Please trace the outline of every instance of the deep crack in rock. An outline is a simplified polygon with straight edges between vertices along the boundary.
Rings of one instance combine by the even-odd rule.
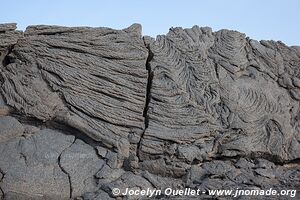
[[[136,155],[139,160],[139,153],[141,146],[141,142],[145,132],[148,127],[149,123],[149,120],[147,114],[149,108],[149,104],[151,96],[151,90],[152,84],[153,74],[151,70],[150,62],[153,57],[153,53],[152,53],[150,48],[146,40],[145,42],[145,37],[143,37],[145,47],[148,49],[148,55],[147,59],[146,64],[145,66],[148,72],[147,82],[146,97],[145,104],[143,112],[144,122],[145,120],[145,125],[144,130],[141,136],[137,146],[137,150]]]

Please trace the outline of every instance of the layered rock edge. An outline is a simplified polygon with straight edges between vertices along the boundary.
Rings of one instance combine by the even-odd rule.
[[[1,86],[0,109],[0,199],[114,199],[113,188],[163,189],[167,187],[200,189],[205,192],[210,189],[253,188],[300,189],[300,132],[299,128],[300,73],[300,47],[289,47],[281,42],[253,40],[236,31],[224,30],[213,32],[211,28],[195,26],[189,29],[171,28],[168,34],[159,36],[155,39],[141,34],[141,25],[135,24],[123,30],[103,28],[47,26],[29,26],[25,32],[16,31],[16,24],[0,24],[0,82]],[[119,195],[121,199],[133,198]],[[202,194],[205,199],[209,194]]]

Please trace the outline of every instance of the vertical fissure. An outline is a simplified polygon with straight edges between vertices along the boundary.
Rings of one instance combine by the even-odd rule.
[[[69,148],[75,143],[76,139],[74,137],[74,141],[66,148],[62,151],[58,158],[58,165],[62,171],[64,173],[68,176],[68,180],[70,189],[69,194],[71,200],[72,198],[73,189],[72,186],[71,177],[69,173],[64,169],[61,163],[61,157],[64,151],[65,151]]]
[[[149,43],[148,45],[146,41],[145,43],[145,38],[143,37],[145,47],[147,48],[148,52],[148,56],[146,62],[146,69],[148,72],[147,82],[146,91],[146,95],[145,104],[143,112],[144,122],[144,129],[137,147],[136,157],[137,155],[138,159],[140,159],[140,155],[139,154],[141,146],[142,139],[144,136],[145,132],[149,125],[149,120],[148,113],[149,105],[151,97],[151,92],[153,76],[153,71],[152,73],[150,62],[153,58],[153,54],[150,48]]]
[[[149,45],[145,44],[145,45],[148,50],[148,57],[146,61],[146,69],[148,72],[147,84],[146,91],[146,97],[145,106],[143,112],[143,116],[145,119],[145,129],[147,129],[149,124],[148,114],[148,110],[151,96],[151,91],[153,76],[153,72],[151,70],[150,62],[152,59],[153,58],[153,54],[150,49]]]

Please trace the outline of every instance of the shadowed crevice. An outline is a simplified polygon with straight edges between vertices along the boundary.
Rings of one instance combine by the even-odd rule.
[[[153,72],[151,70],[150,61],[152,60],[153,56],[153,54],[150,49],[149,45],[145,44],[145,45],[148,50],[148,57],[146,61],[146,68],[148,72],[147,84],[146,93],[146,97],[145,106],[143,112],[143,116],[145,119],[145,129],[147,129],[149,124],[149,121],[147,113],[148,113],[148,109],[150,101],[151,95],[151,91],[153,76]]]
[[[141,142],[145,132],[148,127],[149,123],[148,113],[149,105],[151,97],[151,92],[153,76],[153,72],[151,71],[151,67],[150,62],[153,58],[153,54],[151,50],[149,45],[145,42],[144,38],[143,38],[146,49],[147,47],[148,52],[148,56],[146,62],[146,70],[148,71],[147,84],[146,91],[146,95],[145,104],[143,112],[144,121],[145,125],[144,130],[140,138],[137,148],[136,156],[139,158],[139,154],[141,146]]]
[[[11,59],[10,55],[12,52],[14,48],[15,44],[13,45],[9,45],[11,46],[7,47],[7,51],[4,53],[2,62],[2,66],[5,67],[11,63],[13,63],[12,59]],[[1,54],[0,55],[2,58]]]

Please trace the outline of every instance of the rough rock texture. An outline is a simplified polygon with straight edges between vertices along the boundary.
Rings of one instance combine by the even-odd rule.
[[[140,25],[134,25],[127,29],[120,31],[104,28],[73,28],[40,26],[28,27],[24,34],[25,38],[19,39],[8,58],[12,63],[8,65],[2,73],[3,81],[2,91],[8,105],[14,107],[23,114],[45,122],[54,120],[84,132],[95,140],[100,141],[104,144],[121,150],[124,154],[128,154],[129,148],[128,134],[140,136],[144,127],[143,111],[145,102],[147,75],[145,65],[148,54],[140,35]]]
[[[268,42],[259,42],[246,38],[244,34],[233,31],[223,30],[213,33],[210,28],[200,28],[195,26],[191,29],[184,29],[179,28],[171,29],[170,33],[165,36],[158,36],[157,41],[148,41],[153,57],[149,64],[153,78],[150,93],[151,97],[147,114],[149,118],[149,126],[146,130],[142,140],[141,151],[142,159],[148,163],[149,159],[158,154],[168,153],[167,159],[171,158],[173,166],[176,162],[182,163],[183,159],[188,164],[213,159],[219,156],[231,156],[272,157],[273,161],[287,161],[299,158],[300,152],[300,146],[299,142],[300,134],[298,127],[297,118],[299,111],[299,103],[292,91],[296,91],[298,87],[292,84],[292,77],[286,72],[294,70],[291,74],[298,74],[294,69],[300,66],[299,52],[280,43]],[[266,64],[268,57],[264,58],[261,52],[265,51],[278,58],[274,65]],[[178,172],[177,177],[185,174],[186,164],[174,171],[173,167],[165,165],[166,168],[171,168],[170,173]],[[289,90],[284,89],[284,82],[290,82]],[[285,81],[280,78],[286,77]]]
[[[141,35],[141,25],[135,24],[123,30],[105,28],[42,26],[29,26],[24,33],[16,30],[16,24],[1,24],[0,30],[0,199],[145,199],[141,196],[125,196],[112,194],[113,188],[118,188],[123,192],[128,188],[138,189],[193,188],[205,192],[196,198],[207,198],[228,199],[228,196],[209,196],[208,191],[212,189],[300,189],[300,47],[289,47],[281,42],[252,40],[237,31],[223,30],[214,32],[209,28],[195,26],[191,29],[171,28],[169,34],[159,36],[155,39]],[[188,199],[192,198],[160,195],[155,198],[168,199]],[[289,199],[289,196],[276,196],[271,199]],[[241,195],[238,199],[252,199]],[[255,199],[269,199],[257,195]]]

